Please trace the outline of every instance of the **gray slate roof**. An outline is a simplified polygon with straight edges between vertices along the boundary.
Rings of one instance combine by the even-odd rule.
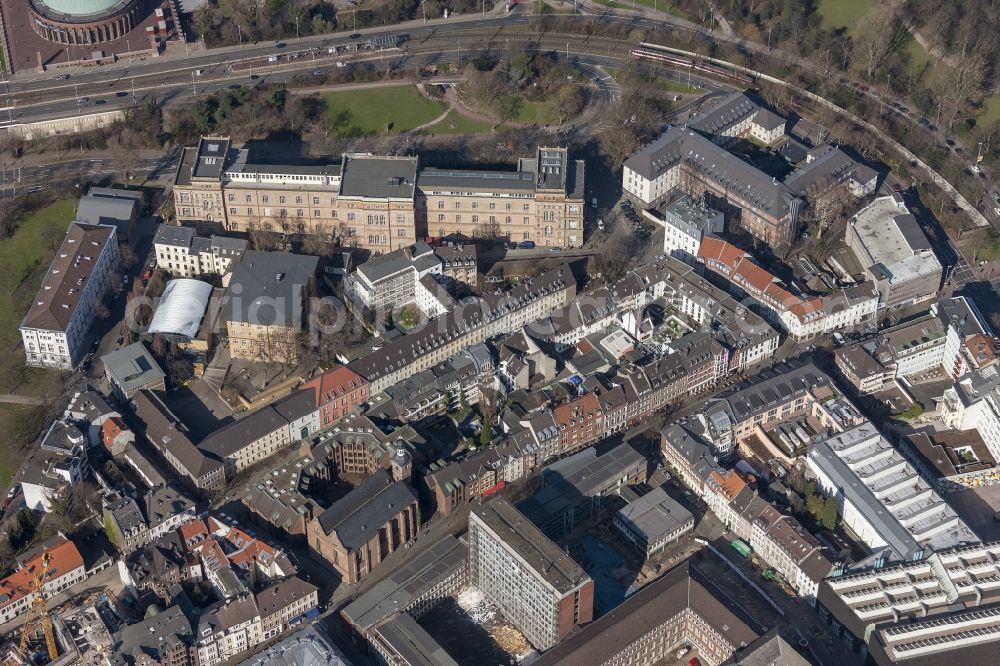
[[[341,196],[355,196],[373,198],[414,199],[417,177],[417,158],[403,157],[376,157],[364,155],[345,155],[341,186]]]
[[[282,252],[247,251],[234,271],[226,293],[224,320],[267,325],[287,325],[296,327],[301,324],[302,301],[305,296],[307,286],[314,275],[318,264],[318,258]]]
[[[636,532],[645,536],[648,540],[653,541],[672,532],[686,523],[692,520],[693,516],[689,511],[667,495],[663,487],[657,487],[642,497],[630,503],[618,511],[618,516],[632,527]]]
[[[102,357],[106,372],[126,392],[155,383],[165,378],[165,374],[142,342],[136,342],[128,346],[110,353]]]
[[[340,541],[346,548],[353,549],[362,545],[372,538],[381,527],[406,507],[418,499],[414,490],[409,484],[402,482],[394,482],[388,471],[382,470],[362,481],[360,485],[328,508],[318,518],[320,526],[326,534],[336,533]]]
[[[286,428],[288,422],[272,405],[268,405],[219,429],[207,436],[198,446],[201,450],[220,459],[228,457],[257,440],[281,428]]]

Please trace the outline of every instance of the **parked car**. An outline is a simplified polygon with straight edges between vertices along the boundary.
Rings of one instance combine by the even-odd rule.
[[[534,249],[536,244],[532,241],[528,240],[527,241],[523,241],[518,244],[518,249]]]
[[[926,127],[930,125],[930,121],[925,117],[921,117],[918,121],[918,124],[924,127]]]

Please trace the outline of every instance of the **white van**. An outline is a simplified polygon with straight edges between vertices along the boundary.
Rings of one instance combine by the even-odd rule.
[[[268,62],[278,62],[280,56],[276,55],[270,55],[268,58]]]

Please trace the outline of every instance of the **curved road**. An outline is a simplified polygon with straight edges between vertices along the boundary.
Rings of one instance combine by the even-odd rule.
[[[187,58],[167,57],[136,62],[131,65],[124,61],[113,65],[79,71],[65,80],[53,74],[20,74],[12,81],[0,82],[0,128],[13,124],[96,113],[125,107],[151,97],[168,102],[177,97],[212,91],[239,84],[283,81],[291,74],[335,67],[337,61],[369,62],[379,67],[401,68],[464,61],[487,44],[498,49],[530,40],[541,48],[578,58],[603,54],[606,59],[588,64],[616,64],[628,58],[629,44],[596,36],[574,35],[534,38],[523,32],[504,34],[507,26],[525,26],[535,18],[527,14],[479,18],[453,23],[364,31],[363,37],[382,34],[408,34],[403,50],[328,55],[327,48],[360,41],[346,36],[320,36],[288,41],[286,48],[278,49],[271,43],[199,51]],[[636,29],[664,28],[663,22],[645,18],[611,16]],[[692,77],[692,82],[711,90],[725,88],[713,80]],[[273,54],[282,57],[278,64],[268,63],[267,58]],[[600,17],[580,15],[579,20],[595,20]],[[287,59],[292,52],[300,55],[295,61]]]

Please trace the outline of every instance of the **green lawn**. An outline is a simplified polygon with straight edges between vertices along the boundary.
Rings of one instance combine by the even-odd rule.
[[[521,123],[532,123],[542,125],[554,123],[558,121],[558,115],[550,102],[538,102],[522,100],[516,112],[510,120]]]
[[[443,120],[421,131],[424,134],[478,134],[490,132],[492,129],[492,124],[466,118],[452,109]]]
[[[977,122],[983,125],[988,125],[993,122],[1000,121],[1000,92],[985,98],[983,104],[977,117]]]
[[[21,353],[17,348],[20,341],[18,326],[31,303],[48,267],[48,263],[54,253],[47,244],[61,242],[62,236],[75,213],[76,200],[67,199],[58,201],[29,215],[21,224],[12,237],[0,242],[0,270],[14,279],[10,285],[5,281],[4,289],[0,290],[0,345],[6,354]],[[8,286],[17,285],[12,298],[8,291]]]
[[[441,115],[448,107],[442,102],[430,100],[420,95],[414,86],[408,84],[323,94],[330,134],[338,136],[365,136],[387,133],[396,134],[408,131]]]
[[[4,455],[0,456],[0,489],[6,488],[25,456],[24,451],[13,451],[3,448]],[[14,427],[15,423],[24,421],[31,413],[34,408],[0,403],[0,428],[3,432],[7,432]]]
[[[860,20],[867,12],[870,6],[870,0],[819,0],[818,10],[822,18],[824,28],[832,29],[847,27],[850,33],[857,29]]]

